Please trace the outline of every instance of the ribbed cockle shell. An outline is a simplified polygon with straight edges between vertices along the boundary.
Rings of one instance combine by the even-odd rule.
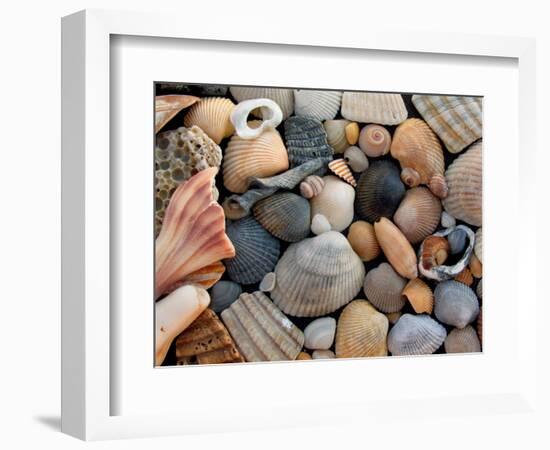
[[[233,124],[229,120],[235,106],[232,101],[226,98],[216,97],[210,97],[201,100],[193,105],[186,114],[184,118],[184,126],[189,128],[195,125],[202,129],[216,144],[220,144],[223,138],[230,137],[234,130]]]
[[[424,314],[418,315],[404,314],[391,329],[388,335],[388,348],[393,356],[433,354],[443,343],[447,334],[444,327],[429,316]]]

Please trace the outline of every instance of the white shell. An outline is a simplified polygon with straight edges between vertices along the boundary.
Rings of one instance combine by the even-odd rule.
[[[448,213],[446,211],[442,211],[441,218],[441,224],[444,228],[448,228],[453,227],[456,225],[456,219]]]
[[[336,330],[336,320],[331,317],[323,317],[313,321],[304,329],[305,341],[304,346],[309,349],[314,350],[329,350],[334,341]]]
[[[314,118],[321,121],[333,119],[339,111],[341,102],[342,93],[337,91],[329,91],[307,90],[294,90],[295,110],[295,114],[298,116],[305,116]]]
[[[265,292],[270,292],[274,289],[276,282],[276,276],[274,272],[268,272],[264,277],[260,283],[259,288],[260,291]]]
[[[346,119],[363,123],[374,123],[384,125],[397,125],[407,119],[408,113],[401,94],[354,92],[344,92],[342,99],[341,115]]]
[[[315,350],[312,354],[312,359],[332,359],[336,358],[335,353],[330,350]]]
[[[239,103],[234,109],[230,117],[231,122],[235,128],[236,135],[244,139],[252,139],[258,137],[266,129],[274,129],[282,122],[283,116],[281,109],[277,103],[269,99],[264,98],[260,99],[246,100]],[[252,110],[262,107],[264,121],[256,128],[252,128],[248,126],[247,120]]]
[[[315,235],[319,235],[323,233],[327,232],[331,230],[331,226],[328,220],[324,215],[320,214],[315,214],[312,220],[311,226],[311,230]]]
[[[347,183],[334,176],[329,175],[323,178],[325,184],[323,190],[317,195],[310,200],[312,217],[318,214],[324,215],[328,220],[333,231],[342,231],[348,227],[353,220],[354,212],[355,189]]]
[[[344,158],[353,171],[358,173],[363,172],[368,169],[369,163],[367,156],[363,152],[359,147],[355,146],[351,146],[346,149],[344,153]]]

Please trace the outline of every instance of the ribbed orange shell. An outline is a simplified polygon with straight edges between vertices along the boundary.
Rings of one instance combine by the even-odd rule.
[[[184,121],[184,126],[188,128],[195,125],[202,129],[213,141],[219,145],[223,138],[228,137],[234,132],[234,128],[230,120],[230,116],[235,106],[232,101],[226,98],[216,97],[211,97],[202,99],[191,107],[185,116]]]
[[[342,159],[338,159],[331,161],[328,165],[329,169],[336,175],[351,185],[355,187],[357,184],[350,169],[345,160],[346,159],[340,158]]]
[[[411,279],[418,277],[417,258],[413,248],[407,239],[395,224],[383,216],[374,225],[377,240],[386,257],[395,270],[402,276]]]
[[[350,226],[347,238],[354,251],[355,251],[362,260],[366,262],[375,259],[379,255],[381,250],[376,237],[373,225],[365,221],[356,221]]]
[[[417,314],[426,313],[431,314],[433,311],[434,298],[433,293],[428,285],[424,281],[419,278],[414,279],[409,281],[403,290],[402,295],[406,297]]]

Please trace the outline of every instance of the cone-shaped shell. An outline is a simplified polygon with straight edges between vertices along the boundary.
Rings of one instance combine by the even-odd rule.
[[[292,89],[267,88],[261,87],[230,87],[230,92],[237,102],[251,99],[266,98],[272,100],[278,104],[283,114],[283,119],[285,119],[292,114],[294,107],[294,94]],[[262,111],[258,109],[257,114],[258,117],[262,117]]]
[[[353,251],[345,237],[341,233],[330,231],[317,236],[290,245],[279,261],[275,270],[277,281],[275,288],[271,293],[273,301],[286,313],[293,316],[306,317],[317,317],[331,313],[344,305],[354,298],[360,290],[365,274],[365,270],[361,260]]]
[[[308,90],[301,89],[299,90],[294,90],[295,112],[295,116],[303,116],[310,117],[322,121],[332,119],[336,116],[340,108],[342,93],[337,91],[330,91]]]
[[[400,179],[399,171],[395,165],[388,161],[374,161],[366,171],[362,173],[357,184],[356,211],[361,218],[370,222],[374,222],[381,217],[391,218],[395,212],[405,194],[405,187]]]
[[[284,122],[285,137],[290,165],[293,168],[313,159],[321,159],[327,163],[332,160],[332,149],[328,143],[325,131],[321,122],[315,119],[306,117],[292,116]],[[316,175],[322,175],[327,172],[325,167],[316,172]]]
[[[210,292],[211,301],[210,308],[215,312],[219,313],[231,305],[242,293],[242,289],[239,284],[228,280],[220,280],[212,288]]]
[[[402,96],[398,94],[375,93],[359,92],[343,92],[341,114],[346,119],[363,123],[375,123],[385,125],[398,125],[406,119],[408,114]]]
[[[355,300],[344,308],[338,320],[335,348],[336,358],[348,358],[382,356],[387,356],[387,337],[389,324],[387,317],[379,312],[368,302],[364,300]]]
[[[344,158],[348,164],[351,169],[355,172],[363,172],[368,169],[369,162],[365,154],[361,151],[359,147],[351,146],[346,149],[344,153]]]
[[[303,347],[304,341],[304,335],[269,299],[266,295],[258,291],[251,294],[244,293],[227,309],[222,312],[221,316],[223,321],[236,343],[239,350],[248,362],[295,360]]]
[[[318,214],[324,215],[328,220],[333,230],[342,231],[350,225],[353,219],[354,213],[354,208],[355,190],[347,183],[334,176],[325,176],[323,190],[317,195],[310,200],[312,217]]]
[[[483,189],[482,180],[482,141],[474,144],[455,160],[451,164],[448,168],[445,174],[449,190],[448,195],[443,201],[443,206],[447,212],[457,219],[462,220],[474,226],[481,226],[482,222],[482,193]]]
[[[380,125],[375,124],[371,124],[366,126],[361,130],[358,141],[360,149],[369,157],[380,157],[390,152],[391,140],[392,142],[391,136],[388,130]]]
[[[386,257],[397,273],[406,278],[411,279],[416,278],[418,274],[417,265],[417,257],[411,245],[406,238],[396,226],[388,219],[383,217],[374,224],[376,237],[379,244]]]
[[[231,138],[226,148],[223,163],[224,185],[230,192],[243,193],[248,189],[251,177],[269,177],[289,169],[289,164],[287,152],[281,137],[277,131],[270,129],[263,132],[259,137],[251,139],[244,139],[236,135]]]
[[[480,228],[476,231],[475,238],[474,251],[475,255],[479,260],[482,264],[483,243],[482,228]]]
[[[390,331],[388,335],[388,348],[392,355],[397,356],[433,354],[443,343],[447,334],[445,328],[433,319],[427,315],[418,315],[404,314],[397,322]]]
[[[394,222],[412,244],[420,242],[436,230],[440,219],[442,208],[439,199],[432,194],[427,188],[421,187],[416,187],[407,191],[397,210],[394,215]]]
[[[323,125],[327,136],[327,140],[332,149],[334,153],[343,153],[351,144],[346,135],[346,127],[352,123],[346,120],[340,119],[334,120],[328,120],[324,121]]]
[[[462,329],[456,328],[450,332],[445,340],[444,345],[446,353],[475,353],[481,351],[481,345],[475,329],[469,325]]]
[[[429,286],[424,281],[419,278],[414,279],[409,281],[401,293],[409,302],[417,314],[424,313],[430,314],[433,312],[434,298],[433,294]]]
[[[190,106],[199,101],[198,97],[187,95],[164,95],[155,97],[155,132],[159,132],[164,126],[182,110]]]
[[[345,159],[341,158],[340,159],[336,159],[332,161],[328,164],[329,169],[336,175],[351,185],[355,187],[357,184],[350,169],[347,164]]]
[[[377,241],[373,225],[364,221],[356,221],[350,226],[348,234],[348,240],[353,249],[363,261],[367,262],[376,258],[380,253],[380,247]]]
[[[377,310],[386,313],[396,312],[402,309],[406,302],[402,292],[407,282],[406,280],[397,274],[390,264],[383,262],[377,268],[371,269],[366,275],[363,287],[364,292],[367,298]]]
[[[307,199],[310,199],[315,196],[319,194],[322,190],[324,186],[324,180],[319,176],[315,175],[311,175],[307,177],[301,182],[300,187],[300,192],[303,197]]]
[[[454,326],[458,328],[463,328],[476,319],[479,313],[479,302],[473,290],[464,284],[453,280],[448,280],[438,284],[434,292],[435,302],[434,313],[438,320],[448,325]]]
[[[482,99],[474,97],[444,96],[429,95],[414,95],[412,98],[413,103],[424,119],[430,127],[439,137],[444,143],[447,149],[452,153],[457,153],[461,151],[469,145],[482,137]]]
[[[309,349],[314,350],[327,350],[331,348],[334,341],[336,330],[336,320],[331,317],[323,317],[315,320],[308,324],[304,330],[305,340],[304,346]]]
[[[234,128],[230,120],[231,114],[235,106],[232,101],[226,98],[216,97],[211,97],[202,99],[191,107],[184,117],[184,127],[190,127],[195,125],[202,129],[213,141],[219,145],[223,138],[231,136],[234,130]]]
[[[253,210],[254,216],[261,225],[272,234],[278,238],[288,242],[296,242],[305,238],[309,235],[311,218],[309,201],[304,198],[291,192],[282,192],[261,200],[254,205]]]
[[[264,276],[269,272],[273,271],[279,257],[280,251],[280,245],[279,240],[274,237],[267,231],[253,218],[249,216],[237,221],[229,223],[227,227],[227,235],[235,247],[235,256],[225,261],[226,266],[229,277],[234,281],[241,284],[252,284],[261,281]]]

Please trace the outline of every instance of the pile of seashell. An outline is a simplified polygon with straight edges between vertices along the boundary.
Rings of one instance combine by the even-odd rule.
[[[155,169],[156,181],[156,275],[155,279],[156,365],[176,365],[363,357],[481,352],[482,335],[482,100],[475,97],[327,91],[301,89],[173,84],[157,84]]]

